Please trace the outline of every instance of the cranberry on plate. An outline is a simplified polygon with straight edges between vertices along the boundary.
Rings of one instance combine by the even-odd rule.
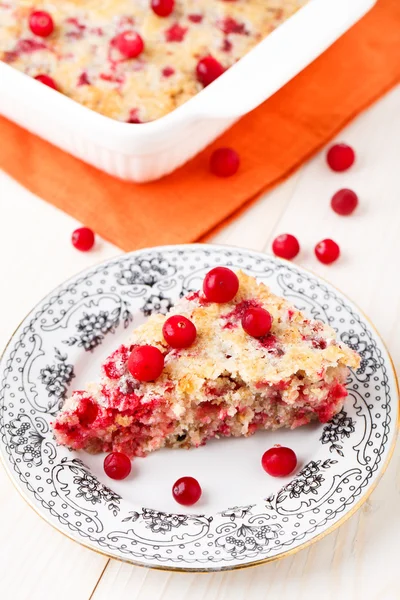
[[[178,503],[182,505],[189,506],[194,504],[200,499],[202,492],[201,487],[199,483],[195,478],[188,476],[182,477],[175,482],[172,489],[172,493],[174,498]]]
[[[293,472],[297,465],[297,458],[295,453],[291,448],[279,446],[274,446],[265,452],[262,457],[262,466],[269,475],[276,477],[282,477],[290,475]]]
[[[340,143],[334,145],[330,147],[327,153],[326,159],[329,166],[333,171],[340,172],[344,171],[350,168],[353,164],[355,160],[355,153],[353,149],[348,145],[344,143]]]
[[[164,366],[164,357],[160,350],[156,347],[151,345],[143,345],[133,349],[128,359],[128,369],[132,376],[139,381],[147,382],[156,380],[162,373]]]
[[[54,28],[54,23],[52,18],[50,14],[45,11],[39,11],[31,12],[29,19],[29,27],[33,34],[42,37],[48,37],[53,32]]]
[[[93,246],[95,241],[95,237],[94,233],[90,228],[86,227],[82,227],[73,231],[71,239],[73,246],[77,249],[81,251],[89,251]]]
[[[163,326],[163,336],[167,343],[173,348],[186,348],[192,345],[196,338],[197,333],[196,328],[192,321],[185,317],[180,315],[173,315],[166,320]]]
[[[324,239],[315,246],[315,254],[319,261],[325,264],[331,264],[339,258],[340,254],[340,249],[337,243],[331,239]]]
[[[298,241],[296,237],[290,234],[281,234],[275,238],[272,244],[272,249],[275,255],[285,259],[290,260],[296,257],[300,250],[300,246]]]
[[[115,480],[121,480],[126,478],[130,474],[131,470],[131,461],[128,456],[122,453],[118,452],[111,452],[104,460],[104,470],[107,475],[111,478]]]
[[[237,276],[231,269],[224,267],[216,267],[208,272],[204,278],[203,287],[203,291],[208,301],[219,303],[223,303],[231,301],[235,296],[239,288],[239,281]]]
[[[233,175],[238,171],[240,163],[240,159],[238,153],[231,148],[220,148],[215,150],[212,154],[210,158],[210,171],[215,175],[219,177],[229,177]]]

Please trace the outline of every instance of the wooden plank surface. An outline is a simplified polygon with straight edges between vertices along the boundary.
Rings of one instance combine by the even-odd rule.
[[[38,517],[17,494],[4,471],[0,468],[0,597],[6,600],[90,600],[187,600],[242,600],[270,598],[301,600],[323,598],[327,600],[397,600],[400,596],[397,572],[400,549],[400,453],[397,447],[392,463],[379,486],[356,516],[322,541],[291,557],[260,567],[235,572],[206,575],[170,573],[135,567],[106,558],[82,547],[58,533]],[[271,240],[279,233],[290,232],[298,236],[303,250],[296,262],[327,278],[352,298],[369,316],[383,336],[398,368],[400,364],[400,279],[398,266],[400,257],[400,88],[396,88],[352,123],[338,138],[353,145],[358,155],[357,164],[348,173],[334,174],[327,169],[322,152],[287,181],[265,196],[236,221],[215,236],[215,242],[270,251]],[[69,243],[70,233],[76,225],[74,220],[30,194],[0,172],[0,256],[1,295],[0,348],[4,345],[22,318],[48,291],[79,270],[119,253],[117,248],[101,240],[94,253],[78,254]],[[354,189],[360,197],[360,207],[354,216],[342,219],[329,209],[330,195],[342,186]],[[341,245],[343,256],[338,264],[327,267],[317,262],[313,253],[314,244],[325,237],[332,237]]]

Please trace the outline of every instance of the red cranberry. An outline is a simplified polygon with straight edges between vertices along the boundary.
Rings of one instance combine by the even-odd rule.
[[[98,415],[99,409],[98,405],[89,399],[87,398],[83,398],[80,403],[77,409],[77,415],[79,419],[80,424],[87,427],[89,425],[94,422]]]
[[[348,189],[341,189],[332,196],[331,203],[331,207],[337,214],[345,216],[350,215],[354,211],[358,204],[358,198],[356,194],[352,190]]]
[[[273,240],[272,249],[276,256],[290,260],[296,257],[300,250],[300,246],[297,238],[290,234],[281,234]]]
[[[188,20],[194,23],[201,23],[203,19],[203,15],[199,14],[189,14],[188,16]]]
[[[44,11],[35,11],[30,14],[29,20],[29,26],[32,33],[41,37],[48,37],[53,32],[54,28],[54,23],[52,18],[50,14]]]
[[[34,77],[36,78],[34,79],[49,87],[57,91],[58,89],[54,79],[49,76],[45,74],[40,74]]]
[[[270,331],[272,324],[272,318],[269,312],[261,307],[251,307],[247,309],[242,318],[242,327],[247,334],[255,338],[259,338],[264,336]]]
[[[220,62],[210,55],[208,55],[199,60],[196,67],[196,76],[198,81],[205,87],[207,86],[224,73],[224,68]]]
[[[127,30],[122,32],[113,38],[110,43],[115,48],[127,59],[135,58],[141,54],[144,49],[144,43],[142,38],[136,31],[132,30]]]
[[[182,505],[189,506],[195,504],[199,499],[201,497],[202,491],[201,487],[199,483],[196,479],[192,477],[187,476],[179,479],[175,482],[172,489],[172,493],[174,498],[178,503]]]
[[[230,17],[226,17],[221,20],[218,24],[220,30],[226,34],[234,33],[237,34],[246,34],[246,29],[244,23],[239,23],[234,19]]]
[[[224,38],[223,43],[221,49],[222,51],[226,52],[230,52],[232,48],[232,43],[226,38]]]
[[[240,160],[239,156],[236,151],[230,148],[219,148],[213,152],[210,158],[210,171],[215,175],[221,177],[228,177],[234,175],[238,169],[240,164]]]
[[[172,76],[175,72],[174,68],[170,67],[171,66],[167,66],[162,69],[162,74],[164,77],[168,77]]]
[[[86,72],[82,72],[79,76],[77,84],[77,86],[88,85],[90,85],[90,81]]]
[[[155,14],[161,17],[167,17],[173,12],[174,8],[174,0],[151,0],[151,8]]]
[[[336,144],[329,148],[326,158],[328,164],[332,170],[339,172],[347,170],[351,167],[355,160],[355,152],[351,147],[343,143],[339,143],[341,144]]]
[[[261,462],[264,469],[269,475],[276,477],[281,477],[290,475],[293,472],[297,465],[297,458],[295,452],[289,448],[280,446],[276,446],[268,450],[263,454]]]
[[[168,318],[165,322],[163,328],[163,335],[167,343],[173,348],[186,348],[192,345],[196,338],[197,333],[196,328],[192,321],[181,315],[175,315]]]
[[[167,42],[182,42],[186,34],[187,30],[187,28],[183,27],[178,23],[174,23],[170,28],[165,31],[165,37]]]
[[[160,350],[156,347],[149,345],[143,345],[133,349],[128,359],[128,370],[136,380],[147,382],[156,380],[162,373],[164,365],[164,357]]]
[[[224,267],[216,267],[207,273],[204,279],[203,286],[203,291],[208,301],[219,303],[223,303],[231,301],[235,296],[239,288],[239,281],[237,276],[231,269]]]
[[[340,249],[337,243],[330,239],[325,239],[318,243],[315,247],[315,254],[319,261],[325,264],[329,264],[337,260],[340,254]]]
[[[90,228],[86,227],[82,227],[75,230],[72,234],[72,238],[71,238],[73,246],[77,249],[81,251],[89,251],[93,246],[95,241],[95,237],[94,233]]]
[[[128,456],[122,453],[118,452],[111,452],[104,460],[104,470],[107,476],[115,480],[121,480],[127,478],[131,471],[131,461]]]
[[[130,110],[129,115],[127,122],[127,123],[136,124],[140,124],[143,122],[142,121],[139,116],[139,109],[135,108]]]

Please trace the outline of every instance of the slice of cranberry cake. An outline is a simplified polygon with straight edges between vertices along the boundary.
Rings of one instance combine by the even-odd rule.
[[[130,456],[141,456],[163,447],[199,447],[215,436],[249,436],[259,429],[295,428],[315,420],[326,422],[341,410],[347,393],[345,386],[349,367],[358,368],[359,356],[352,350],[336,341],[333,329],[319,321],[310,320],[284,299],[273,294],[268,287],[242,272],[235,273],[223,267],[216,267],[205,277],[203,291],[191,293],[177,302],[168,315],[153,315],[133,333],[127,345],[122,345],[103,363],[100,381],[71,394],[53,425],[57,441],[74,449],[85,449],[90,452],[120,451]]]

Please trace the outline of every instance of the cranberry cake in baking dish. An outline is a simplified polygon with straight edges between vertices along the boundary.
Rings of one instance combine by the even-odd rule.
[[[83,0],[0,0],[0,59],[18,69],[96,111],[114,119],[135,123],[150,121],[163,116],[190,98],[215,79],[304,4],[308,0]]]
[[[266,285],[240,271],[236,274],[225,267],[218,267],[206,274],[202,291],[194,292],[179,300],[167,315],[155,314],[133,332],[128,343],[117,348],[103,364],[99,382],[90,384],[83,390],[75,391],[68,399],[53,425],[57,441],[74,449],[85,449],[90,452],[120,451],[130,456],[143,456],[162,447],[198,447],[212,438],[227,436],[248,436],[260,429],[295,428],[315,420],[326,422],[341,410],[347,393],[345,385],[350,368],[358,368],[359,356],[351,349],[337,341],[333,329],[319,321],[309,319],[287,301],[273,294]]]

